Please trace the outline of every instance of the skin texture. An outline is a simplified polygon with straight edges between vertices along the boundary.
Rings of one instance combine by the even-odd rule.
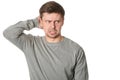
[[[38,18],[40,23],[39,26],[40,24],[40,28],[44,30],[45,36],[47,41],[50,42],[54,43],[59,42],[64,38],[61,36],[61,29],[64,23],[64,18],[58,13],[43,13],[42,19],[41,17]]]

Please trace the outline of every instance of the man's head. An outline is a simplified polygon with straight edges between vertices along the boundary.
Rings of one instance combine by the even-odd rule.
[[[43,13],[56,13],[60,14],[64,19],[65,12],[63,7],[58,3],[54,1],[50,1],[42,5],[39,11],[41,19],[43,17]]]
[[[64,22],[64,18],[65,12],[62,6],[59,4],[53,1],[49,1],[51,2],[48,2],[44,4],[43,5],[40,9],[39,11],[40,13],[40,25],[43,29],[47,38],[57,38],[61,36],[61,27],[62,27]]]

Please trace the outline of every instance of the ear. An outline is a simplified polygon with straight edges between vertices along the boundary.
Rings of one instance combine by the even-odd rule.
[[[42,20],[40,16],[38,16],[39,28],[42,29],[43,29],[43,25]]]
[[[64,24],[64,17],[62,21],[62,27]]]

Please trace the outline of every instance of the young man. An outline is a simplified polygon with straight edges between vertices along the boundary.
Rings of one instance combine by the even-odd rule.
[[[3,33],[6,38],[18,47],[24,52],[28,65],[30,73],[30,80],[88,80],[88,72],[86,60],[85,55],[83,50],[78,44],[71,40],[61,35],[61,29],[64,23],[64,15],[65,13],[63,7],[59,4],[53,1],[50,1],[46,3],[40,8],[40,16],[37,18],[25,21],[18,22],[17,24],[11,26],[4,31],[4,33]],[[44,30],[45,34],[45,36],[40,36],[42,37],[37,36],[33,36],[29,34],[28,35],[23,32],[25,30],[29,30],[36,27],[38,27]]]

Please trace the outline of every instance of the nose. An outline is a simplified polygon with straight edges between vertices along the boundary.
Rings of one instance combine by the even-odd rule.
[[[51,26],[54,30],[55,26],[55,22],[52,22]]]

